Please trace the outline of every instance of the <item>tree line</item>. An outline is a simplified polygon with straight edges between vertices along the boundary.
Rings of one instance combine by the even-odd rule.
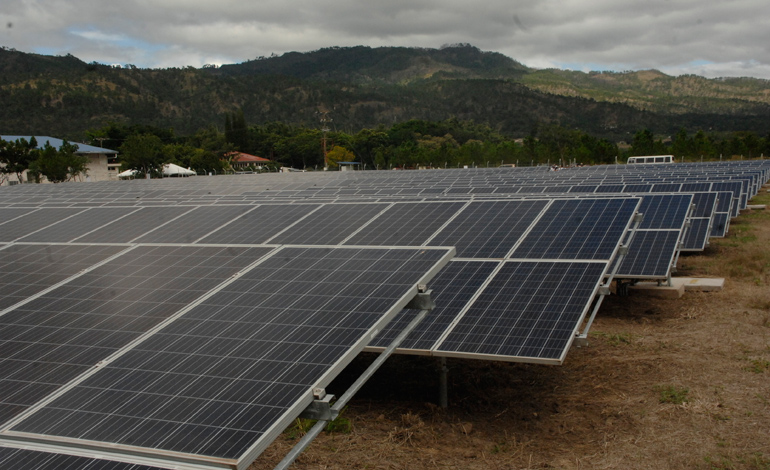
[[[65,141],[57,148],[47,142],[40,148],[35,138],[31,136],[30,140],[20,138],[14,141],[7,141],[0,139],[0,185],[6,181],[13,181],[12,176],[16,176],[16,181],[20,183],[23,181],[23,173],[27,171],[29,181],[41,182],[43,176],[52,183],[56,183],[75,180],[85,175],[87,171],[88,156],[77,155],[78,145]]]
[[[255,171],[275,171],[281,166],[320,171],[327,165],[334,169],[340,161],[355,161],[364,169],[481,167],[508,164],[523,166],[549,164],[607,164],[626,161],[627,156],[673,154],[678,161],[711,160],[770,156],[770,134],[762,138],[751,132],[737,132],[729,134],[709,134],[701,130],[691,135],[684,128],[673,136],[656,136],[648,129],[637,131],[625,146],[581,131],[552,124],[539,124],[526,137],[517,139],[503,134],[487,125],[454,118],[441,121],[413,120],[351,132],[272,122],[261,125],[248,125],[241,110],[226,115],[223,132],[215,126],[205,127],[190,135],[178,137],[172,128],[112,123],[86,132],[91,141],[104,147],[118,150],[122,170],[132,169],[158,176],[164,163],[173,163],[200,173],[218,174],[232,170],[231,159],[235,151],[268,158],[273,163],[247,169]],[[76,156],[77,147],[67,143],[58,149],[48,148],[36,149],[36,142],[3,142],[0,151],[0,166],[5,179],[15,173],[18,179],[27,168],[33,176],[43,176],[54,182],[71,180],[85,174],[86,158]]]
[[[580,131],[552,124],[539,124],[526,137],[517,139],[503,134],[484,124],[453,118],[441,121],[411,120],[386,127],[382,125],[349,132],[276,122],[259,125],[248,125],[241,110],[226,115],[223,132],[212,125],[186,137],[177,137],[171,129],[112,124],[100,129],[89,131],[89,135],[103,139],[106,147],[119,149],[124,169],[143,169],[166,163],[173,163],[202,172],[226,172],[229,166],[228,155],[236,151],[267,158],[279,166],[310,170],[323,169],[326,164],[335,169],[337,161],[355,161],[367,169],[383,169],[428,167],[497,166],[503,164],[526,166],[546,164],[607,164],[624,161],[631,155],[673,154],[678,160],[725,159],[736,157],[755,158],[770,154],[770,134],[759,138],[753,131],[719,135],[699,131],[690,136],[684,128],[673,136],[656,136],[648,129],[637,131],[626,145],[621,144]]]

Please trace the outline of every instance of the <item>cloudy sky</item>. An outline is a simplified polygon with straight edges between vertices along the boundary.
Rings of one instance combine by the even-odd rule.
[[[485,51],[497,51],[534,68],[554,67],[577,70],[635,70],[655,68],[671,75],[690,73],[711,77],[748,76],[770,79],[770,0],[478,0],[392,0],[376,1],[332,0],[11,0],[1,0],[0,5],[0,46],[49,55],[71,54],[87,62],[95,61],[106,64],[133,64],[140,67],[179,67],[242,62],[253,58],[292,51],[304,52],[332,46],[411,46],[437,48],[445,44],[469,43]]]

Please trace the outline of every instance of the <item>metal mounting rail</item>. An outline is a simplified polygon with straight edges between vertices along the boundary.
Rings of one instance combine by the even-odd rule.
[[[587,340],[590,329],[605,296],[610,295],[610,285],[614,278],[621,264],[623,259],[628,254],[628,248],[631,244],[643,220],[643,214],[637,212],[632,219],[633,227],[630,231],[628,240],[625,245],[620,246],[614,263],[614,267],[608,277],[604,280],[604,284],[599,286],[597,290],[598,297],[595,302],[591,313],[581,333],[576,336],[575,343],[578,347],[587,345]]]
[[[329,422],[335,419],[350,400],[400,345],[432,309],[435,305],[430,296],[431,290],[417,294],[406,308],[421,308],[415,317],[407,326],[375,360],[337,401],[331,404],[333,396],[326,394],[325,390],[321,389],[313,391],[317,399],[305,410],[302,416],[318,420],[316,424],[312,427],[275,468],[275,470],[287,470],[297,458],[324,429]]]

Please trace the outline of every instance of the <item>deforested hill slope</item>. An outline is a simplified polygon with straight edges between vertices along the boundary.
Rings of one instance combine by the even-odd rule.
[[[592,72],[588,73],[550,69],[527,72],[522,78],[522,83],[535,90],[566,96],[572,96],[625,104],[641,109],[673,114],[692,113],[745,114],[760,114],[766,112],[770,102],[770,81],[748,77],[708,79],[697,75],[685,75],[673,77],[656,70],[649,70],[630,72]]]

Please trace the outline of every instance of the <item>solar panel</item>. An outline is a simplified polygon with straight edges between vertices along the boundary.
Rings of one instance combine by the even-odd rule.
[[[506,261],[502,268],[434,350],[435,355],[484,358],[491,357],[502,360],[556,363],[561,363],[569,347],[607,268],[607,262],[572,262]]]
[[[345,245],[390,246],[418,246],[423,244],[466,203],[464,202],[451,202],[447,203],[397,203],[364,227],[344,242]]]
[[[345,239],[356,229],[388,207],[386,204],[327,204],[278,235],[268,240],[269,243],[288,244],[300,244],[333,245],[340,243]]]
[[[456,246],[458,257],[479,258],[504,258],[511,249],[547,205],[548,201],[542,200],[520,201],[494,201],[472,202],[466,207],[434,237],[426,244],[438,246]]]
[[[547,208],[542,216],[513,252],[510,258],[547,259],[612,259],[622,239],[639,204],[638,198],[614,199],[576,199],[556,200]]]
[[[173,452],[251,462],[311,401],[313,387],[324,387],[416,293],[416,284],[428,281],[447,261],[453,250],[417,249],[297,248],[281,249],[162,329],[15,426],[12,431],[73,438],[105,443],[111,448],[128,444],[136,452],[137,446]]]
[[[711,220],[707,218],[695,218],[690,220],[690,225],[686,231],[683,241],[683,245],[680,251],[703,251],[706,247],[708,238],[710,234],[710,228]]]
[[[43,208],[31,211],[22,217],[18,217],[12,221],[0,225],[0,242],[11,242],[17,239],[33,233],[46,227],[83,211],[85,209],[63,208]]]
[[[6,422],[88,369],[168,318],[271,250],[267,248],[249,248],[141,246],[135,248],[0,316],[0,391],[0,423]],[[100,247],[90,247],[94,251],[110,252]]]
[[[718,193],[714,192],[697,192],[693,194],[693,203],[695,206],[691,217],[700,218],[711,218],[716,208]]]
[[[432,291],[431,298],[436,302],[436,306],[431,312],[413,331],[402,343],[399,349],[403,352],[407,350],[429,352],[437,341],[501,262],[495,261],[454,261],[447,264],[431,282],[430,287]],[[413,310],[404,309],[372,342],[369,347],[376,348],[386,348],[412,319],[417,312]]]
[[[142,465],[69,455],[26,449],[18,449],[0,446],[0,468],[6,469],[63,470],[157,470],[159,468]]]
[[[0,251],[0,311],[32,296],[103,260],[118,253],[127,247],[115,246],[50,245],[27,245],[18,244],[7,246]]]
[[[642,201],[639,208],[639,212],[643,214],[643,219],[639,227],[641,229],[674,229],[681,230],[688,214],[692,201],[692,195],[688,194],[673,194],[669,195],[646,195],[642,197]]]
[[[257,244],[262,243],[307,215],[322,206],[315,204],[286,204],[282,205],[261,205],[201,239],[199,243],[246,244]]]
[[[716,213],[713,218],[712,223],[712,229],[709,235],[711,237],[724,237],[727,233],[729,225],[730,219],[729,213]]]
[[[90,208],[82,212],[40,230],[20,239],[19,242],[45,242],[49,243],[66,242],[73,240],[131,213],[140,209],[135,208]]]
[[[194,209],[182,217],[160,227],[136,239],[136,243],[192,243],[241,216],[255,206],[241,205],[236,206],[202,206]]]
[[[72,241],[83,243],[121,243],[128,242],[154,229],[191,210],[191,207],[145,207],[140,210],[115,221],[75,239]]]
[[[628,248],[628,252],[623,259],[616,273],[616,278],[635,279],[665,279],[669,277],[678,246],[681,233],[681,230],[637,230]]]

